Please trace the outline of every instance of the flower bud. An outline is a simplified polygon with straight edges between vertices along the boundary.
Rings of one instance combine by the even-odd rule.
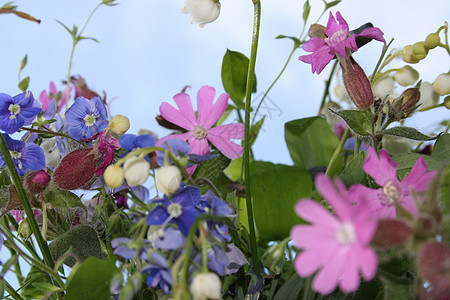
[[[450,109],[450,96],[447,96],[444,100],[444,106],[448,109]]]
[[[428,52],[428,48],[426,48],[425,43],[422,41],[415,43],[412,47],[412,52],[414,56],[415,57],[420,60],[424,59],[427,56]]]
[[[149,175],[150,165],[147,161],[141,158],[137,157],[132,157],[127,159],[123,166],[124,176],[129,186],[131,187],[143,184],[147,179]]]
[[[384,99],[386,96],[391,95],[394,93],[394,80],[389,76],[384,76],[376,81],[372,88],[373,93],[375,97],[380,99]]]
[[[415,87],[413,88],[409,88],[404,91],[397,99],[396,98],[393,105],[397,110],[399,112],[404,113],[404,117],[410,116],[415,109],[418,102],[419,102],[420,98],[420,89]]]
[[[110,128],[110,129],[113,133],[118,135],[122,135],[129,129],[130,125],[129,119],[128,118],[124,116],[119,114],[120,115],[115,115],[111,120],[109,124]]]
[[[60,189],[71,190],[84,187],[91,179],[95,173],[96,165],[96,160],[91,148],[84,148],[80,149],[77,149],[69,153],[63,158],[58,166],[55,170],[52,176],[53,181]]]
[[[219,17],[221,5],[219,1],[211,0],[186,0],[184,7],[180,9],[182,13],[190,14],[190,21],[192,24],[196,23],[200,23],[199,26],[202,27],[207,23],[213,22]]]
[[[182,176],[180,171],[178,167],[171,165],[160,167],[157,171],[155,180],[157,189],[167,195],[171,194],[177,191],[182,181]]]
[[[206,273],[201,273],[195,276],[190,286],[190,291],[192,295],[194,300],[213,299],[221,299],[221,281],[217,274],[211,272]]]
[[[24,188],[28,191],[34,194],[36,194],[42,192],[47,186],[50,180],[50,177],[47,172],[41,170],[39,171],[35,171],[27,173],[24,179]]]
[[[450,94],[450,74],[446,73],[441,73],[436,79],[433,84],[434,91],[438,94],[442,96],[449,94]]]
[[[54,138],[46,140],[39,146],[43,149],[45,156],[46,165],[50,167],[56,167],[59,162],[61,158],[60,152],[58,147],[56,147],[56,140],[57,139]]]
[[[425,47],[429,49],[433,49],[437,47],[440,43],[440,38],[438,33],[430,33],[425,40]]]
[[[383,247],[391,247],[399,245],[403,243],[408,240],[411,235],[411,229],[404,221],[397,219],[379,219],[377,229],[372,241],[375,245]]]
[[[31,228],[29,224],[28,219],[23,219],[22,222],[21,221],[18,228],[18,232],[23,238],[27,239],[31,236],[32,232]]]
[[[124,173],[123,169],[119,166],[118,165],[110,164],[106,169],[104,173],[104,179],[106,184],[111,188],[117,188],[123,184],[124,180]]]
[[[407,62],[408,63],[415,64],[413,63],[418,63],[420,60],[414,56],[412,50],[413,46],[411,45],[406,45],[402,50],[402,57],[403,61]]]
[[[308,29],[308,36],[311,37],[316,37],[324,39],[328,37],[327,36],[325,32],[325,26],[318,24],[312,24],[310,27],[309,31]]]
[[[374,99],[370,83],[366,75],[361,67],[356,62],[350,55],[348,58],[340,61],[343,73],[343,81],[346,88],[348,94],[350,98],[356,106],[360,109],[365,109],[373,104]]]
[[[414,84],[419,78],[419,73],[409,65],[405,65],[399,70],[395,73],[394,77],[397,82],[402,86],[408,86]]]
[[[421,96],[419,101],[422,106],[421,108],[424,108],[432,106],[437,104],[439,100],[439,95],[435,92],[433,87],[431,83],[427,82],[422,82],[419,89],[420,90],[420,94]]]

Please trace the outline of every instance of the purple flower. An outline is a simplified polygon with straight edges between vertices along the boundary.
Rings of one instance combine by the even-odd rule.
[[[11,134],[15,132],[23,126],[29,125],[37,114],[43,109],[34,105],[34,98],[31,92],[28,91],[12,97],[8,94],[0,93],[0,129],[4,131],[9,134]]]
[[[69,127],[68,132],[71,137],[78,140],[90,138],[96,133],[105,129],[108,125],[107,118],[107,111],[105,106],[99,97],[95,97],[90,100],[82,97],[78,97],[70,108],[66,111],[65,116]]]
[[[188,142],[191,147],[191,153],[195,154],[204,155],[209,153],[209,146],[208,141],[212,143],[215,147],[227,157],[233,159],[240,157],[243,153],[243,148],[239,145],[231,141],[231,139],[244,139],[244,125],[239,123],[223,125],[216,127],[212,127],[218,120],[225,111],[228,105],[229,95],[225,93],[220,95],[215,104],[213,103],[216,92],[214,88],[209,86],[202,86],[197,95],[198,118],[193,109],[190,97],[187,93],[179,93],[173,97],[180,110],[175,109],[173,106],[166,102],[162,103],[160,107],[160,113],[164,119],[189,131],[186,133],[173,135],[163,138],[158,141],[157,145],[161,145],[167,139],[175,137]]]
[[[208,193],[203,196],[199,204],[204,209],[209,213],[213,215],[217,216],[234,217],[233,210],[226,202],[219,198],[213,195],[212,191],[208,191]],[[227,225],[220,221],[208,220],[207,223],[208,228],[211,234],[220,240],[230,241],[231,239],[229,235]]]
[[[154,242],[154,246],[159,249],[172,250],[174,250],[180,248],[184,245],[185,245],[185,239],[182,234],[179,230],[173,227],[166,227],[166,229],[162,231],[163,230],[161,229],[157,230]],[[162,235],[158,233],[161,231]]]
[[[359,206],[353,206],[350,200],[355,198],[351,191],[347,191],[343,183],[339,181],[335,184],[325,175],[321,174],[316,176],[316,186],[319,192],[335,211],[336,215],[332,215],[328,210],[312,199],[303,199],[296,204],[295,211],[303,219],[311,223],[310,225],[297,225],[292,228],[290,235],[296,247],[303,250],[296,257],[294,265],[297,272],[301,277],[309,277],[317,271],[312,286],[314,290],[322,294],[328,294],[334,290],[338,284],[346,294],[358,290],[361,272],[365,280],[371,280],[375,275],[377,268],[377,257],[375,251],[370,247],[370,243],[375,233],[377,225],[376,219],[372,218],[370,211],[363,201]]]
[[[371,176],[380,187],[377,189],[371,189],[361,185],[352,187],[364,197],[371,209],[372,213],[381,218],[395,218],[397,214],[396,204],[400,206],[413,215],[417,215],[418,211],[411,193],[411,189],[418,193],[425,192],[436,174],[435,170],[427,172],[427,167],[423,158],[421,157],[417,160],[410,173],[403,181],[398,180],[396,173],[398,163],[391,159],[387,151],[381,150],[378,156],[374,149],[370,147],[365,161],[362,167],[365,172]]]
[[[22,141],[18,140],[14,140],[10,138],[7,134],[2,134],[5,140],[15,165],[20,176],[24,175],[26,170],[38,171],[45,167],[45,155],[42,149],[37,145],[33,143],[26,143]],[[4,158],[0,154],[0,168],[5,166]]]
[[[305,42],[302,47],[306,52],[313,52],[312,54],[300,56],[299,59],[306,63],[311,64],[313,73],[319,74],[332,59],[337,55],[347,59],[347,49],[354,51],[358,50],[355,38],[358,37],[365,37],[384,42],[383,33],[379,28],[373,27],[366,28],[360,34],[351,34],[349,37],[349,29],[348,25],[339,12],[335,13],[339,24],[330,11],[328,22],[325,30],[326,38],[315,37],[311,37],[309,41]]]
[[[120,139],[119,141],[122,148],[126,150],[126,152],[125,152],[119,156],[123,157],[130,152],[136,149],[150,147],[154,146],[156,142],[155,138],[151,135],[150,134],[140,135],[137,136],[133,134],[124,134]],[[145,158],[149,163],[150,161],[147,155]]]
[[[143,268],[143,272],[146,273],[148,272],[147,284],[152,287],[156,287],[159,285],[165,294],[169,294],[171,290],[172,278],[171,271],[165,259],[159,253],[155,252],[151,252],[150,255],[151,261],[148,265]]]
[[[181,232],[186,236],[188,235],[190,229],[197,217],[203,213],[203,212],[198,206],[201,194],[200,190],[195,187],[182,184],[177,192],[171,195],[170,200],[166,195],[164,198],[155,200],[152,202],[162,204],[155,207],[149,214],[146,221],[148,225],[163,225],[163,229],[169,222],[176,223]]]
[[[141,249],[137,249],[137,244],[128,238],[127,238],[121,237],[123,238],[117,238],[111,241],[111,246],[114,250],[113,254],[117,255],[123,258],[131,260],[134,259],[138,251],[139,251],[138,256],[138,258],[145,260],[146,260],[147,256],[147,247],[142,247]]]

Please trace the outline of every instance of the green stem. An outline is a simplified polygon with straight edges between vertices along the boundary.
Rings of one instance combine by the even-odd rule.
[[[326,99],[329,94],[329,89],[332,79],[332,77],[334,73],[338,63],[338,62],[337,58],[333,66],[328,79],[326,82],[326,84],[324,92],[319,110],[319,116],[325,104]]]
[[[254,270],[256,274],[260,273],[259,259],[256,240],[256,232],[253,214],[251,193],[250,180],[250,142],[250,122],[251,98],[256,60],[260,26],[260,20],[261,4],[259,0],[253,0],[254,8],[254,20],[251,51],[248,73],[247,78],[245,110],[245,132],[244,155],[245,181],[246,200],[249,225],[251,250]]]
[[[4,285],[5,289],[14,300],[21,300],[23,299],[9,283],[3,278]]]
[[[361,143],[361,139],[358,135],[356,138],[356,139],[354,151],[354,156],[356,156],[359,152]]]
[[[38,244],[44,259],[46,265],[52,269],[54,266],[54,262],[49,249],[47,242],[43,238],[40,231],[32,210],[30,203],[28,199],[25,191],[22,185],[22,182],[17,171],[9,150],[4,139],[3,135],[0,135],[0,151],[4,159],[4,161],[10,173],[13,182],[15,186],[20,200],[28,219],[29,224]]]
[[[340,155],[342,151],[344,145],[346,141],[350,134],[350,130],[351,129],[347,128],[344,133],[337,148],[335,150],[330,161],[326,171],[325,174],[330,177],[331,177],[330,173],[333,171],[334,171],[335,166]]]

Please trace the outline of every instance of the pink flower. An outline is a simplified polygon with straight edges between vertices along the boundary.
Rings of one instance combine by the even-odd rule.
[[[378,156],[374,148],[370,147],[365,161],[362,167],[365,172],[371,176],[380,187],[377,189],[371,189],[361,185],[354,186],[364,197],[371,209],[372,213],[381,218],[395,218],[397,213],[396,203],[413,215],[417,215],[418,211],[411,193],[411,189],[418,193],[425,192],[436,174],[435,170],[428,172],[426,164],[422,156],[417,160],[409,175],[401,182],[396,176],[398,163],[391,159],[387,151],[381,150]]]
[[[375,252],[369,245],[376,231],[377,223],[375,219],[371,218],[369,208],[364,205],[353,206],[349,200],[355,197],[351,191],[347,191],[342,182],[337,181],[335,185],[326,175],[318,175],[316,179],[316,186],[319,192],[335,211],[336,216],[312,199],[303,199],[296,204],[295,211],[303,219],[311,223],[310,225],[297,225],[292,228],[290,235],[296,247],[303,250],[296,257],[294,265],[297,272],[301,277],[308,277],[318,271],[313,281],[312,286],[315,291],[325,295],[331,293],[339,285],[342,291],[349,293],[357,290],[360,283],[360,274],[368,281],[374,278],[377,268],[378,260]]]
[[[225,111],[228,105],[229,95],[226,93],[221,94],[215,104],[213,104],[216,92],[214,88],[209,86],[202,86],[198,92],[197,97],[198,117],[196,117],[189,94],[183,93],[179,93],[173,97],[179,109],[179,111],[167,102],[162,103],[160,107],[160,114],[167,120],[189,131],[182,134],[171,135],[158,140],[157,145],[161,145],[166,140],[172,138],[177,138],[186,141],[190,144],[192,154],[204,155],[210,153],[208,141],[212,143],[215,147],[227,157],[233,159],[240,157],[243,153],[243,148],[239,145],[231,141],[231,139],[244,139],[244,125],[239,123],[225,125],[212,127]]]
[[[347,57],[347,48],[353,51],[357,51],[358,49],[355,38],[359,36],[378,40],[384,42],[383,33],[379,28],[373,27],[367,28],[358,34],[352,34],[349,36],[349,26],[338,11],[336,15],[339,25],[331,12],[330,13],[328,21],[325,31],[327,38],[313,37],[310,40],[304,43],[302,47],[306,52],[313,52],[312,54],[300,56],[299,59],[304,62],[311,64],[313,73],[319,74],[325,67],[335,56],[336,54],[346,59]]]
[[[58,113],[62,108],[66,102],[67,98],[70,98],[70,92],[72,89],[70,86],[69,93],[69,97],[66,96],[66,91],[65,89],[62,93],[58,92],[57,88],[54,82],[52,80],[49,85],[49,92],[48,94],[45,90],[40,93],[39,98],[39,102],[41,103],[43,111],[45,111],[53,98],[56,101],[58,109]]]

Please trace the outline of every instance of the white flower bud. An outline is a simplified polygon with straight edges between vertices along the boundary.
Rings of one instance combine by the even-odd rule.
[[[125,116],[118,114],[120,115],[115,115],[110,121],[109,125],[112,132],[118,135],[122,135],[129,129],[130,125],[129,119]]]
[[[402,58],[404,62],[411,63],[411,64],[418,63],[420,60],[414,56],[412,49],[414,47],[411,45],[406,45],[402,50]]]
[[[188,14],[190,14],[190,20],[192,24],[196,23],[200,23],[199,26],[202,27],[207,23],[215,21],[218,17],[220,13],[220,9],[221,5],[219,1],[211,0],[186,0],[185,4],[183,8],[181,8],[181,12]]]
[[[394,80],[389,76],[385,76],[376,81],[372,88],[373,93],[375,98],[383,99],[388,95],[393,95],[394,91]]]
[[[104,179],[106,184],[111,188],[116,188],[122,185],[124,181],[124,172],[122,168],[120,166],[112,164],[107,167],[104,173]]]
[[[45,155],[46,165],[52,167],[56,167],[61,159],[60,152],[58,147],[56,147],[56,141],[55,137],[50,139],[46,140],[39,146],[43,149]]]
[[[168,166],[163,166],[158,169],[155,177],[156,185],[157,189],[167,195],[171,194],[177,191],[182,181],[182,176],[180,171],[177,166],[170,165]]]
[[[441,73],[436,79],[433,84],[434,91],[438,94],[442,96],[449,94],[450,94],[450,74],[446,73]]]
[[[131,187],[143,184],[147,179],[149,175],[150,165],[147,161],[141,158],[137,157],[131,157],[124,162],[123,168],[124,172],[124,176],[129,186]]]
[[[192,295],[195,300],[217,299],[221,299],[221,281],[217,274],[210,272],[206,273],[201,273],[195,276],[190,286],[190,291]]]
[[[428,82],[422,82],[419,91],[420,89],[421,96],[419,102],[421,104],[422,104],[421,108],[424,108],[432,106],[437,104],[439,100],[439,95],[435,92],[432,84]]]
[[[399,70],[395,73],[394,77],[397,82],[402,86],[408,86],[414,84],[419,78],[419,74],[415,69],[408,65],[405,65]]]

